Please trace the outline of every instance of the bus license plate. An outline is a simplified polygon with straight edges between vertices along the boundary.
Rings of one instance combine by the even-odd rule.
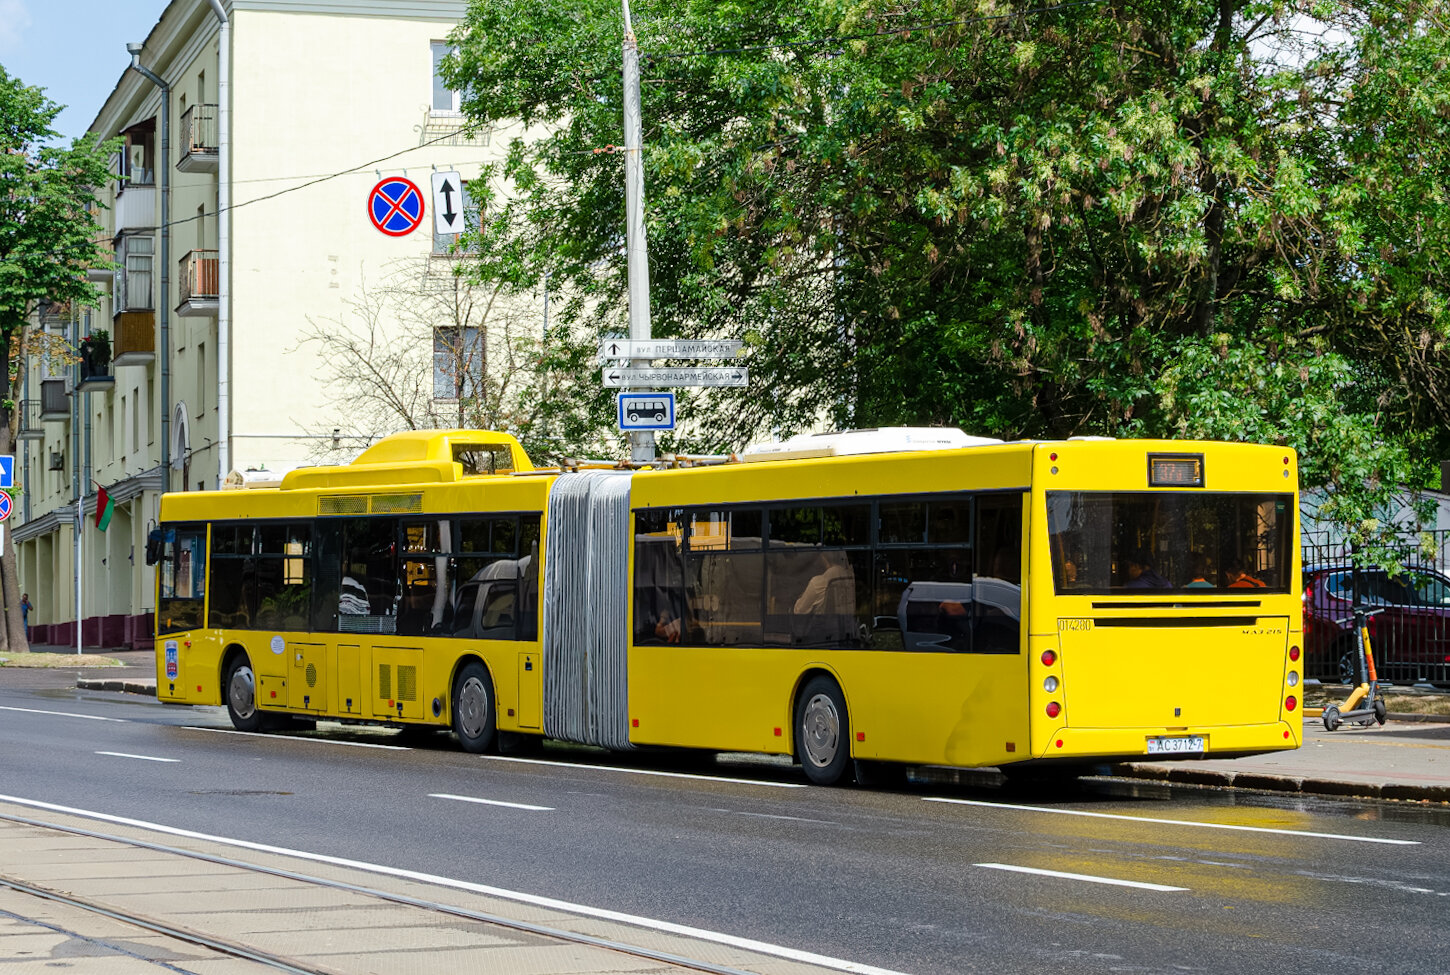
[[[1184,736],[1182,737],[1151,737],[1147,739],[1147,754],[1157,754],[1200,753],[1205,750],[1205,738],[1201,736]]]

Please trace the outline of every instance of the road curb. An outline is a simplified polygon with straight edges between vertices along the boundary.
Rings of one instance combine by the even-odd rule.
[[[1130,764],[1110,766],[1110,774],[1115,777],[1143,781],[1154,781],[1208,787],[1242,789],[1267,792],[1419,802],[1450,803],[1450,786],[1397,783],[1372,783],[1261,773]]]
[[[155,697],[157,692],[155,683],[150,681],[115,679],[82,679],[77,680],[76,685],[78,689],[113,691],[145,695]]]

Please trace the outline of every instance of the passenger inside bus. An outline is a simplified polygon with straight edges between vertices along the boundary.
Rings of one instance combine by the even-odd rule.
[[[1211,575],[1208,558],[1203,552],[1192,552],[1190,559],[1190,579],[1183,588],[1214,588],[1214,584],[1207,579]]]
[[[1225,572],[1226,584],[1227,588],[1266,588],[1266,583],[1252,575],[1248,570],[1242,560],[1236,559],[1228,564]]]
[[[822,550],[817,554],[815,573],[793,605],[792,635],[797,644],[835,644],[854,636],[856,600],[855,580],[845,553]]]
[[[1151,556],[1146,549],[1138,548],[1125,562],[1126,588],[1147,589],[1164,589],[1171,588],[1171,583],[1154,569]]]

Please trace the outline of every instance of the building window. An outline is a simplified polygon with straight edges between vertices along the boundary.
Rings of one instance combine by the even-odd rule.
[[[457,400],[461,398],[476,398],[481,391],[484,362],[484,356],[480,328],[451,326],[434,329],[434,363],[433,376],[434,398],[438,400]]]
[[[441,61],[454,50],[447,42],[435,41],[431,43],[432,61],[432,89],[431,110],[432,114],[459,114],[461,110],[460,93],[448,88],[441,75]]]
[[[117,278],[115,286],[115,308],[117,312],[136,310],[148,310],[154,308],[152,288],[154,241],[150,236],[127,236],[122,239],[118,248],[122,254],[123,271]]]
[[[123,193],[127,186],[155,186],[154,153],[154,121],[149,121],[125,132],[126,147],[121,159],[122,167],[120,189]]]

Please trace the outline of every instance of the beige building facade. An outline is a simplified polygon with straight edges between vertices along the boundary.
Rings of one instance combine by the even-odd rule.
[[[456,170],[466,182],[503,151],[506,137],[463,129],[456,95],[438,81],[435,66],[466,6],[457,0],[172,0],[138,51],[105,103],[90,130],[104,138],[123,138],[100,218],[115,248],[114,266],[90,272],[105,297],[95,308],[45,308],[28,347],[16,462],[17,512],[6,527],[17,552],[22,589],[32,595],[32,642],[75,646],[79,619],[84,646],[150,646],[155,574],[143,562],[163,491],[216,490],[228,481],[271,478],[322,458],[332,443],[325,431],[346,405],[330,401],[321,381],[324,348],[303,338],[316,324],[345,319],[365,287],[403,267],[425,278],[455,239],[435,233],[431,175]],[[390,179],[389,195],[406,194],[406,179],[423,202],[420,225],[405,233],[417,212],[408,199],[369,207],[374,188]],[[95,526],[97,488],[104,488],[116,506],[107,531]],[[109,362],[88,351],[102,330],[108,335]],[[77,546],[77,511],[85,514]]]

